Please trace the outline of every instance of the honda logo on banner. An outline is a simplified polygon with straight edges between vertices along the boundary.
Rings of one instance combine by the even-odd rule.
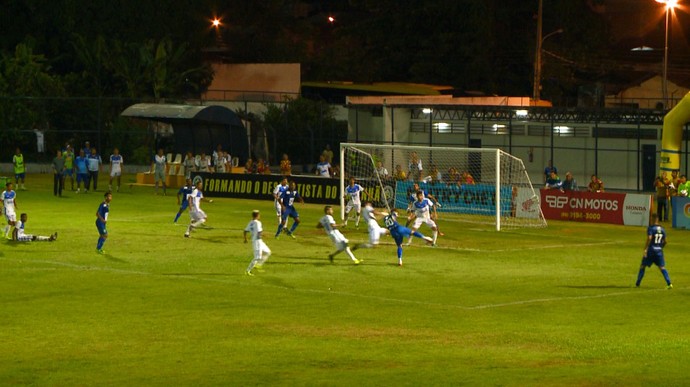
[[[564,208],[568,201],[568,197],[564,196],[560,196],[546,195],[545,197],[545,201],[550,208],[557,208],[559,209]]]

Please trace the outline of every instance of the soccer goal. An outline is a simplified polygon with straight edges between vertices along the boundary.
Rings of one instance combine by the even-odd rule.
[[[547,226],[541,210],[539,193],[533,187],[522,160],[499,149],[410,146],[351,143],[342,143],[340,147],[340,187],[342,193],[351,176],[369,192],[368,198],[378,207],[406,209],[416,183],[440,204],[436,211],[445,214],[452,214],[447,220],[495,225],[496,230]],[[341,217],[344,216],[345,197],[341,197]]]

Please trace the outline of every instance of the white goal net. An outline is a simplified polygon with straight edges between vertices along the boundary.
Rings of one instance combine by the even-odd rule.
[[[452,220],[495,225],[496,230],[547,226],[541,210],[539,194],[533,187],[522,160],[498,149],[437,147],[342,143],[340,149],[340,175],[341,193],[352,177],[367,190],[368,196],[376,207],[406,209],[415,189],[414,184],[419,184],[419,189],[426,192],[439,204],[437,211],[446,214],[452,214]],[[345,199],[341,197],[341,209]],[[344,217],[344,208],[340,214]]]

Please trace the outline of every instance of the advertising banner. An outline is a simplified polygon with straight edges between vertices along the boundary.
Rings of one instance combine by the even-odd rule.
[[[542,211],[546,219],[559,220],[567,220],[598,223],[606,223],[645,226],[649,225],[649,216],[651,209],[651,195],[616,193],[592,193],[585,191],[570,191],[562,192],[558,190],[547,190],[540,190]]]
[[[685,197],[675,196],[671,198],[672,214],[672,227],[675,228],[690,229],[690,197]]]
[[[265,200],[273,200],[273,190],[279,184],[283,177],[278,175],[207,173],[193,172],[191,175],[193,182],[202,181],[204,194],[208,197],[220,197]],[[340,183],[338,178],[326,178],[310,176],[291,176],[287,179],[296,183],[298,192],[307,203],[328,204],[340,204]],[[375,206],[384,207],[384,197],[391,197],[395,190],[394,181],[384,183],[383,191],[377,180],[366,179],[357,182],[367,191],[362,200],[371,200]]]

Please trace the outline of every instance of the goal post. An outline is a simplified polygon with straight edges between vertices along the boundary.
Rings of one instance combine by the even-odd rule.
[[[385,207],[389,212],[392,208],[406,209],[416,183],[438,202],[437,212],[450,215],[454,221],[495,225],[496,230],[547,226],[541,210],[539,193],[534,188],[522,160],[499,149],[414,146],[349,143],[342,143],[340,147],[340,184],[342,193],[351,176],[370,193],[369,197],[377,207]],[[345,197],[341,195],[341,217],[344,217]]]

